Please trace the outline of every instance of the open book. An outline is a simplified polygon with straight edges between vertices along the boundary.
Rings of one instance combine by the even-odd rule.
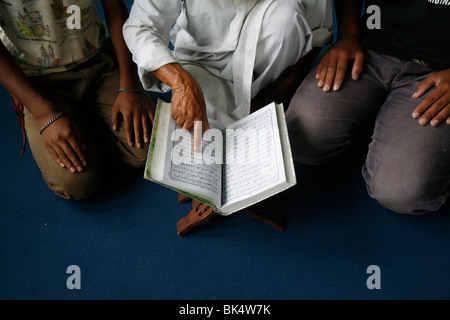
[[[227,215],[247,207],[295,185],[296,179],[283,106],[272,103],[223,129],[213,121],[209,121],[211,129],[204,132],[202,138],[202,146],[198,152],[192,152],[193,130],[189,132],[178,127],[170,115],[170,103],[158,100],[148,156],[144,174],[145,178],[187,195],[211,206],[220,214]]]

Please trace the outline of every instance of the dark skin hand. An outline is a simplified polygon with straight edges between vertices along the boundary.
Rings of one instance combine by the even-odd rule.
[[[339,31],[338,38],[335,44],[326,51],[317,68],[316,77],[318,81],[318,85],[325,93],[331,90],[336,91],[340,89],[350,63],[353,61],[351,76],[353,80],[357,81],[364,68],[365,54],[360,39],[360,35],[358,27],[359,13],[361,9],[362,2],[359,0],[353,0],[343,1],[336,1],[336,6],[337,16],[342,18],[338,19]],[[420,125],[425,125],[429,123],[433,126],[437,126],[444,121],[450,126],[450,69],[446,69],[432,74],[418,85],[412,98],[416,99],[422,96],[427,92],[432,90],[430,94],[422,101],[412,113],[412,117],[418,119]]]
[[[316,77],[318,81],[318,85],[323,91],[327,92],[331,90],[336,91],[340,89],[350,61],[354,59],[352,70],[352,79],[357,81],[363,69],[364,63],[364,53],[362,48],[356,38],[347,37],[338,42],[325,53],[317,68]],[[413,118],[419,119],[419,125],[425,125],[429,123],[434,127],[445,121],[450,126],[450,69],[446,69],[432,74],[429,76],[418,85],[412,98],[416,99],[422,96],[428,91],[433,90],[417,107],[412,114]]]
[[[363,70],[364,65],[365,55],[360,40],[359,21],[359,17],[363,4],[363,0],[335,0],[335,4],[338,27],[337,42],[326,51],[318,65],[316,73],[316,78],[318,81],[318,86],[325,92],[332,90],[336,91],[340,89],[349,65],[352,60],[353,64],[351,75],[353,80],[357,80]]]
[[[150,97],[145,93],[136,93],[120,92],[117,97],[113,108],[111,121],[113,130],[118,130],[122,121],[127,134],[129,146],[135,146],[139,148],[143,148],[143,143],[149,143],[151,132],[151,124],[153,121],[153,104],[150,100]]]
[[[68,168],[72,173],[81,172],[87,164],[84,154],[85,146],[82,135],[74,123],[67,117],[61,117],[46,129],[42,134],[43,139],[48,151],[49,151],[55,161],[63,168]]]
[[[327,92],[331,89],[335,91],[339,90],[341,86],[348,68],[350,61],[353,61],[353,65],[351,75],[353,80],[358,80],[359,77],[363,70],[365,57],[364,52],[358,37],[349,35],[342,38],[333,45],[330,49],[326,51],[317,67],[316,78],[318,81],[318,86],[322,88],[323,91]]]
[[[412,116],[418,120],[421,125],[425,125],[429,122],[432,126],[436,126],[445,121],[447,125],[450,125],[450,68],[442,71],[434,73],[429,76],[417,86],[416,91],[412,97],[416,99],[420,97],[428,91],[433,90],[418,106],[414,111]]]
[[[0,41],[0,83],[24,104],[33,115],[41,127],[45,125],[47,121],[56,115],[59,111],[53,104],[39,93],[24,74],[3,44]],[[74,123],[67,117],[63,116],[52,123],[41,135],[45,145],[55,161],[62,167],[66,167],[73,173],[81,171],[87,165],[84,153],[85,146],[82,135]]]
[[[151,128],[151,124],[153,120],[154,107],[148,95],[144,93],[140,93],[120,92],[117,97],[113,107],[111,120],[113,130],[118,130],[122,120],[127,136],[129,145],[142,148],[144,143],[150,142]],[[122,34],[122,28],[124,23],[128,17],[128,11],[123,0],[101,0],[105,14],[105,18],[109,28],[119,65],[120,73],[120,88],[143,90],[137,74],[135,65],[132,61],[132,56],[127,47]]]

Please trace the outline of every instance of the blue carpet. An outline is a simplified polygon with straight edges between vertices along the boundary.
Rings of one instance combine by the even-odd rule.
[[[286,216],[287,230],[280,232],[241,213],[226,217],[216,216],[183,238],[176,235],[176,222],[190,210],[190,204],[177,204],[175,192],[143,179],[141,170],[118,168],[108,179],[102,192],[90,200],[75,202],[60,199],[47,189],[28,149],[24,156],[20,155],[22,137],[7,92],[0,88],[1,165],[0,254],[0,299],[255,299],[450,299],[450,214],[449,205],[438,213],[416,217],[392,213],[368,197],[360,171],[364,157],[364,146],[350,158],[331,165],[317,168],[297,165],[298,186],[280,195],[286,206],[277,209]],[[75,264],[81,269],[81,289],[68,290],[66,268]],[[370,275],[366,271],[369,265],[378,265],[381,272],[381,289],[369,290],[365,283]]]

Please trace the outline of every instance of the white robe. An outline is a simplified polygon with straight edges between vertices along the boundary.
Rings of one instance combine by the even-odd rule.
[[[265,86],[276,79],[285,68],[295,63],[314,46],[320,46],[331,39],[332,14],[331,0],[251,0],[237,1],[215,0],[135,0],[128,19],[124,26],[124,37],[138,67],[139,74],[145,89],[166,92],[171,89],[155,78],[151,72],[169,63],[180,63],[198,82],[202,88],[206,102],[208,119],[218,121],[223,127],[249,114],[251,99]],[[273,41],[273,31],[282,17],[276,17],[277,11],[276,5],[289,3],[296,8],[296,16],[289,23],[289,28],[295,29],[291,41]],[[255,69],[255,61],[257,55],[265,60],[259,70]],[[284,48],[287,43],[291,43],[291,48]],[[173,44],[174,50],[169,49],[169,43]],[[313,40],[313,35],[317,34],[318,38]]]

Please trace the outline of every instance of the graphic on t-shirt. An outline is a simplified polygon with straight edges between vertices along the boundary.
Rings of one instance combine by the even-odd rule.
[[[92,14],[92,10],[95,9],[92,5],[86,5],[80,9],[80,19],[81,29],[71,29],[67,27],[67,19],[72,15],[71,11],[67,12],[69,5],[64,5],[62,0],[53,0],[51,3],[51,8],[55,23],[59,30],[59,39],[61,41],[57,44],[62,47],[66,42],[70,42],[72,40],[78,41],[80,37],[80,34],[84,34],[86,29],[93,27],[94,22],[88,17]],[[88,56],[98,49],[91,45],[88,40],[83,37],[83,41],[86,47],[82,49],[83,56]]]
[[[39,38],[45,36],[50,38],[51,34],[50,29],[48,25],[44,24],[43,18],[41,12],[38,10],[33,11],[29,11],[25,6],[22,10],[17,13],[17,25],[20,30],[20,34],[22,37],[35,38]]]
[[[97,52],[98,50],[98,48],[97,48],[92,44],[85,38],[83,40],[84,44],[84,48],[82,50],[83,55],[85,56],[89,56]]]
[[[68,70],[85,61],[99,51],[107,35],[106,27],[98,14],[94,0],[0,0],[0,39],[18,63],[27,76],[44,74]],[[76,28],[68,28],[68,21],[76,22]]]
[[[67,12],[69,5],[64,5],[62,0],[53,0],[51,4],[51,7],[55,20],[64,19],[65,21],[68,17],[72,16],[71,15],[70,11],[69,13]],[[89,7],[82,8],[81,11],[81,18],[82,18],[88,14],[92,8],[92,6],[87,6]]]
[[[38,65],[42,67],[55,67],[59,66],[60,59],[56,58],[55,55],[53,48],[50,43],[48,46],[48,50],[47,51],[41,43],[41,56],[38,60]]]

